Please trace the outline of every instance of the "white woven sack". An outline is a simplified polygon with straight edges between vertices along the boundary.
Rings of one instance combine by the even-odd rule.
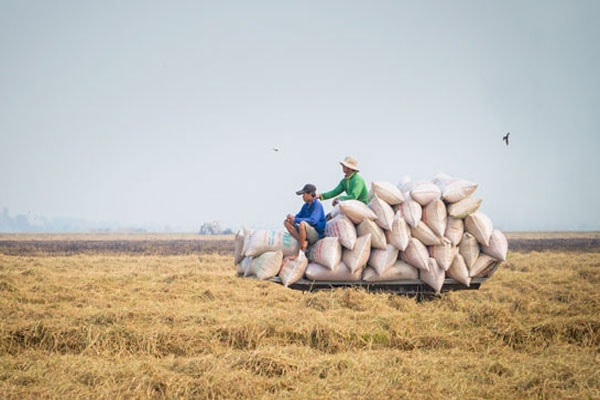
[[[371,183],[371,188],[374,195],[380,198],[390,205],[396,205],[401,203],[404,201],[404,197],[401,191],[398,187],[391,183],[382,181],[375,181]]]
[[[247,277],[252,276],[253,272],[250,267],[253,259],[253,257],[247,256],[245,257],[244,257],[240,264],[241,271],[242,269],[244,273],[244,277]]]
[[[342,215],[342,212],[340,208],[340,203],[337,204],[337,205],[333,207],[332,211],[329,213],[329,217],[333,219],[334,218],[340,215]]]
[[[416,184],[415,184],[410,192],[411,198],[417,202],[422,206],[428,205],[431,201],[440,199],[441,195],[441,192],[438,186],[430,182],[421,182]]]
[[[372,249],[370,254],[369,259],[367,264],[374,269],[379,275],[383,275],[387,269],[391,267],[398,259],[398,254],[399,250],[395,246],[388,244],[385,250],[377,249]]]
[[[300,250],[297,257],[293,260],[287,257],[283,259],[282,267],[279,273],[279,277],[281,281],[286,288],[290,285],[296,282],[302,278],[308,265],[308,260],[304,252]]]
[[[250,235],[247,243],[244,247],[246,248],[245,255],[254,257],[268,251],[273,251],[282,250],[284,256],[288,256],[295,255],[299,249],[299,242],[291,236],[289,232],[285,232],[273,230],[266,230],[262,229],[253,231]]]
[[[444,235],[447,238],[451,241],[453,245],[457,246],[462,239],[464,232],[464,220],[448,216],[446,229]]]
[[[243,257],[247,256],[248,246],[249,248],[250,242],[250,238],[254,230],[250,229],[243,228],[243,238],[242,255]]]
[[[378,249],[385,249],[387,245],[385,234],[382,228],[377,225],[373,220],[366,219],[362,222],[356,227],[358,236],[363,236],[371,233],[371,247]]]
[[[437,261],[438,265],[446,271],[449,269],[458,250],[452,243],[448,238],[444,238],[442,244],[429,247],[430,255],[432,257]]]
[[[415,201],[411,199],[406,199],[403,203],[397,206],[397,211],[400,211],[402,216],[411,227],[416,227],[418,223],[422,217],[422,208],[420,204]]]
[[[507,240],[505,236],[500,230],[494,229],[490,238],[489,242],[489,246],[482,246],[480,251],[494,258],[505,262],[508,250],[508,244]]]
[[[425,245],[416,238],[411,238],[407,247],[405,251],[401,253],[402,260],[419,269],[427,271],[429,269],[428,260],[429,258],[428,251]]]
[[[469,275],[469,270],[461,254],[457,254],[454,259],[450,267],[447,271],[447,276],[452,279],[456,280],[458,282],[463,284],[469,288],[471,279]]]
[[[400,260],[397,260],[392,266],[385,271],[383,275],[379,275],[372,267],[365,268],[362,276],[362,280],[369,282],[395,281],[400,280],[415,280],[419,278],[419,270],[407,263]]]
[[[463,238],[459,245],[459,254],[461,254],[468,268],[470,269],[480,255],[480,249],[479,244],[474,236],[467,232],[463,233]]]
[[[392,223],[392,227],[391,231],[385,231],[387,242],[393,245],[401,251],[404,251],[408,245],[409,240],[411,237],[411,231],[409,226],[405,220],[402,216],[401,212],[397,211],[395,215]]]
[[[440,237],[444,236],[447,224],[447,210],[445,205],[442,200],[434,200],[424,207],[422,211],[422,220],[436,235]]]
[[[348,249],[343,249],[342,254],[342,260],[346,265],[352,273],[365,267],[368,261],[370,255],[371,249],[371,234],[367,234],[357,238],[355,246],[352,250]]]
[[[478,211],[470,215],[465,218],[465,230],[473,235],[481,245],[485,246],[489,246],[491,237],[493,230],[493,226],[492,222],[489,217],[481,212]]]
[[[420,279],[432,288],[433,288],[436,293],[440,292],[443,286],[445,278],[445,273],[444,269],[439,266],[434,258],[428,258],[429,271],[420,271]]]
[[[234,264],[237,265],[241,262],[244,257],[243,253],[244,239],[244,231],[245,230],[241,229],[236,232],[236,234],[234,240]]]
[[[482,203],[482,199],[475,198],[471,197],[468,197],[455,203],[449,204],[447,207],[448,215],[457,218],[464,219],[469,215],[477,211]]]
[[[359,281],[361,277],[362,271],[360,269],[353,274],[344,263],[341,261],[333,271],[317,263],[309,263],[305,272],[306,278],[313,281]]]
[[[469,276],[472,277],[476,277],[480,275],[485,272],[487,268],[499,261],[486,254],[481,253],[478,258],[470,269]]]
[[[340,240],[341,245],[348,249],[353,249],[357,239],[356,229],[352,221],[344,215],[339,215],[334,218],[328,221],[327,221],[324,232],[324,235],[330,237],[336,237]]]
[[[375,220],[377,217],[375,213],[365,204],[358,200],[350,199],[352,200],[344,200],[339,203],[340,211],[350,219],[353,223],[357,224],[361,223],[364,219],[370,219]]]
[[[411,236],[420,240],[424,244],[429,246],[433,245],[442,244],[442,237],[435,234],[423,221],[419,221],[416,227],[411,228]]]
[[[465,179],[452,177],[446,175],[444,176],[437,176],[434,179],[434,183],[436,183],[441,190],[442,198],[449,203],[454,203],[469,197],[477,189],[478,185]]]
[[[377,217],[375,221],[382,229],[387,230],[391,230],[391,226],[393,221],[394,216],[394,212],[391,206],[383,200],[375,196],[369,203],[369,208],[374,212]]]
[[[324,237],[311,246],[308,247],[306,256],[310,262],[318,263],[332,270],[338,265],[341,260],[342,252],[342,247],[337,237]]]
[[[283,253],[280,249],[276,251],[267,251],[252,259],[251,263],[249,267],[252,276],[254,276],[260,280],[265,280],[274,277],[278,274],[282,264],[283,258]]]
[[[251,263],[252,259],[252,257],[244,257],[237,266],[237,274],[243,276],[249,276],[251,272],[249,271],[249,267]]]

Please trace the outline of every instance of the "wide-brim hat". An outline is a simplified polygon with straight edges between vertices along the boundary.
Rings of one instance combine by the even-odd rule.
[[[357,162],[354,158],[347,156],[344,160],[340,162],[340,164],[346,167],[355,171],[359,171]]]

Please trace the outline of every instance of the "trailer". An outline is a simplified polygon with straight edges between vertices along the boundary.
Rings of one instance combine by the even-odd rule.
[[[369,292],[385,292],[394,293],[399,295],[414,296],[418,298],[424,298],[436,296],[436,291],[420,279],[371,282],[363,281],[314,281],[303,278],[288,286],[288,288],[305,292],[311,292],[323,290],[330,290],[338,288],[362,288]],[[501,262],[496,262],[484,270],[480,275],[472,278],[469,287],[453,279],[448,278],[444,280],[444,283],[440,292],[445,292],[463,290],[478,290],[482,284],[492,277]],[[274,283],[282,284],[281,279],[277,276],[270,279]]]

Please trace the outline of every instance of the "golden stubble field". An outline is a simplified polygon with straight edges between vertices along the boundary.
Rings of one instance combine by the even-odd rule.
[[[205,239],[176,237],[174,251],[168,251],[170,237],[42,237],[0,235],[0,392],[3,399],[177,399],[238,399],[361,398],[464,399],[495,398],[600,399],[600,234],[591,234],[591,245],[577,251],[577,246],[553,246],[574,234],[528,234],[506,235],[516,248],[528,239],[547,247],[509,252],[508,259],[480,290],[446,293],[433,300],[418,302],[413,298],[353,289],[303,293],[272,283],[236,277],[227,242],[207,246],[184,242]],[[95,248],[89,241],[110,241]]]

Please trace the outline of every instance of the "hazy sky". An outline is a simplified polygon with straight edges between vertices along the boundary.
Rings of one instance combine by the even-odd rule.
[[[502,230],[600,229],[600,2],[595,0],[437,1],[80,1],[0,0],[0,207],[8,207],[12,214],[31,212],[38,215],[197,230],[202,222],[216,220],[226,227],[281,227],[285,214],[297,212],[302,203],[294,192],[310,181],[321,191],[333,188],[343,176],[339,163],[347,154],[356,158],[366,181],[429,180],[440,171],[479,183],[475,196],[483,199],[481,210]],[[506,148],[501,137],[510,130],[512,143]]]

